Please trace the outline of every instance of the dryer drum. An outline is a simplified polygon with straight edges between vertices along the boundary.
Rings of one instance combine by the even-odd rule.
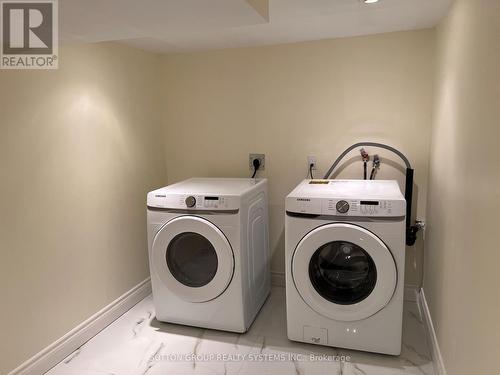
[[[183,284],[190,287],[200,287],[206,285],[215,277],[218,266],[218,261],[217,254],[212,244],[208,239],[201,235],[193,232],[185,232],[179,234],[172,239],[167,248],[166,255],[166,259],[169,270],[176,279]]]

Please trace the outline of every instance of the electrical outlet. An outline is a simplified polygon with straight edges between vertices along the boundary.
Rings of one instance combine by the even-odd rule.
[[[316,170],[317,168],[316,160],[316,156],[308,156],[307,159],[307,168],[309,169],[312,163],[312,166],[313,164],[312,170]]]
[[[427,227],[426,221],[421,219],[417,219],[415,223],[415,224],[419,229],[421,233],[423,239],[425,242],[426,236],[426,225]]]
[[[249,168],[250,170],[254,170],[254,166],[253,163],[254,159],[258,159],[260,161],[260,165],[259,170],[265,170],[265,154],[249,154]]]

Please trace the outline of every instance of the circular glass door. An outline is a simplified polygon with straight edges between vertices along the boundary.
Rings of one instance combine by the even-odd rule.
[[[191,232],[184,232],[175,236],[168,245],[166,253],[166,260],[169,270],[176,279],[183,284],[189,287],[201,287],[206,285],[215,277],[218,266],[218,261],[217,254],[211,242],[205,237],[197,233]]]
[[[396,287],[397,274],[394,260],[390,251],[377,236],[365,229],[351,224],[336,223],[325,225],[317,228],[308,233],[299,243],[294,252],[292,260],[292,275],[294,283],[303,300],[313,309],[319,313],[329,318],[343,321],[352,321],[364,319],[381,310],[391,299]]]
[[[347,305],[354,304],[360,302],[369,296],[375,287],[377,278],[377,272],[375,264],[373,260],[368,253],[359,246],[353,243],[346,241],[333,241],[325,244],[315,251],[310,260],[309,265],[309,275],[312,285],[319,294],[327,300],[336,304]]]
[[[186,215],[174,219],[165,224],[158,232],[153,241],[152,251],[153,265],[152,270],[169,289],[182,299],[192,302],[205,302],[213,299],[222,294],[229,284],[234,271],[234,257],[230,244],[224,235],[214,224],[200,217]]]

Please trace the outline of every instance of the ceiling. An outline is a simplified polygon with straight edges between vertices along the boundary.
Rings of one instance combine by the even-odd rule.
[[[375,4],[365,4],[360,0],[84,0],[64,0],[60,3],[60,30],[62,43],[116,41],[154,52],[167,53],[287,43],[332,38],[427,28],[434,27],[444,15],[453,0],[381,0]]]

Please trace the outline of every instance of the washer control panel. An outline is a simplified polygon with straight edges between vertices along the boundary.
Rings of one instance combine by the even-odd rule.
[[[287,210],[291,212],[311,214],[335,216],[364,217],[400,217],[405,216],[406,210],[406,202],[403,200],[363,200],[343,198],[336,199],[320,198],[294,198],[287,201]]]
[[[330,199],[323,201],[322,210],[322,214],[329,215],[336,214],[334,215],[353,216],[381,216],[385,217],[390,216],[403,216],[405,211],[405,202],[386,200],[367,200]]]
[[[358,217],[382,218],[386,217],[403,218],[406,214],[406,202],[397,181],[393,180],[313,180],[305,179],[286,197],[285,204],[286,213],[293,213],[319,216]]]

